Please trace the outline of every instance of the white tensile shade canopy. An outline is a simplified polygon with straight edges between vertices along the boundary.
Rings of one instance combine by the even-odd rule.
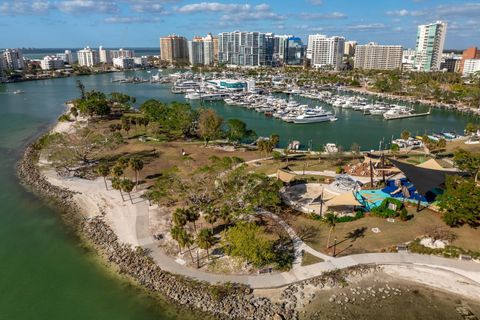
[[[444,170],[444,168],[434,159],[430,159],[416,166],[419,167],[428,169],[439,170]]]
[[[363,205],[355,198],[353,192],[348,192],[336,196],[325,203],[328,207],[343,206],[359,206]]]

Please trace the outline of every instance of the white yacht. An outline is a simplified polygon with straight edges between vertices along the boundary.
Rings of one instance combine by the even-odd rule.
[[[332,121],[336,121],[337,119],[334,114],[330,112],[322,110],[323,109],[318,110],[312,109],[307,109],[302,113],[296,116],[290,118],[294,124],[295,123],[299,124],[306,123],[314,123]]]
[[[201,93],[197,92],[193,91],[195,92],[189,92],[185,95],[185,99],[192,100],[197,100],[201,99]]]

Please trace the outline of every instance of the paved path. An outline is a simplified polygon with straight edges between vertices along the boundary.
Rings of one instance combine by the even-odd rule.
[[[315,250],[303,242],[289,225],[279,217],[269,211],[262,214],[268,214],[283,226],[294,242],[295,254],[295,261],[294,266],[290,271],[278,273],[253,275],[233,275],[209,273],[178,264],[174,259],[166,255],[151,236],[139,239],[142,247],[151,251],[150,255],[163,270],[182,275],[195,279],[215,284],[229,282],[242,283],[256,289],[283,287],[290,284],[319,276],[324,272],[361,265],[415,265],[448,271],[464,277],[468,281],[475,285],[480,285],[480,264],[470,261],[463,261],[444,258],[436,256],[405,253],[376,253],[360,254],[337,258],[329,256]],[[313,265],[301,266],[301,258],[297,255],[303,250],[320,258],[325,261]],[[148,222],[143,219],[137,219],[137,236],[144,235],[146,227],[148,230]]]
[[[150,230],[153,215],[155,211],[153,207],[149,207],[146,201],[140,198],[139,192],[133,193],[134,199],[134,205],[127,201],[122,201],[119,193],[112,190],[106,191],[102,177],[93,181],[76,178],[70,178],[66,179],[53,175],[51,182],[78,192],[74,198],[92,215],[97,215],[106,211],[113,228],[118,234],[121,241],[145,248],[150,250],[152,258],[163,270],[211,283],[237,282],[248,285],[256,289],[281,287],[296,282],[312,278],[320,275],[324,272],[363,264],[388,265],[410,265],[425,266],[452,272],[463,277],[467,283],[474,285],[480,285],[480,264],[470,261],[462,261],[427,255],[396,253],[377,253],[353,255],[339,258],[329,257],[303,243],[290,226],[277,216],[273,216],[285,229],[294,241],[296,256],[294,268],[287,272],[256,275],[229,275],[209,273],[178,264],[174,259],[166,255],[158,245],[158,241],[154,240]],[[303,250],[323,259],[324,261],[313,265],[301,266],[299,253]]]

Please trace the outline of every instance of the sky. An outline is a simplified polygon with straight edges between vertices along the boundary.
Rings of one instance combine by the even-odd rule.
[[[15,47],[57,48],[99,47],[157,47],[161,36],[175,33],[189,38],[233,30],[269,32],[299,36],[306,42],[307,35],[319,33],[331,36],[338,35],[362,44],[373,41],[382,44],[393,44],[414,48],[418,25],[441,20],[448,22],[445,49],[461,49],[473,46],[480,46],[480,1],[442,0],[256,0],[240,1],[142,0],[0,0],[0,48]]]

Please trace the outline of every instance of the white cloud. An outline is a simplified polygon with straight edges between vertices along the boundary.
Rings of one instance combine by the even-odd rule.
[[[333,12],[331,13],[301,13],[300,16],[303,19],[311,20],[318,19],[343,19],[347,18],[347,15],[343,13],[339,12]]]
[[[309,0],[308,2],[313,5],[321,5],[323,4],[323,0]]]
[[[162,19],[158,17],[153,17],[131,16],[112,16],[114,17],[109,17],[104,19],[104,22],[111,24],[126,24],[137,23],[135,24],[142,23],[153,23],[162,22]]]
[[[225,12],[246,11],[250,11],[252,8],[252,6],[248,4],[226,4],[215,2],[203,2],[199,3],[188,4],[183,6],[175,9],[177,12],[182,13],[191,14],[189,13],[211,12]],[[269,7],[265,3],[257,6],[263,9],[265,6]]]
[[[347,30],[352,31],[372,31],[376,30],[385,29],[385,25],[381,23],[371,23],[369,24],[365,24],[351,25],[346,27]]]
[[[422,16],[426,14],[426,12],[421,10],[417,10],[411,11],[404,9],[399,10],[387,11],[386,14],[390,16],[396,16],[401,17],[410,16],[414,17],[418,16]]]
[[[56,4],[56,8],[66,13],[72,14],[95,13],[115,13],[119,11],[118,5],[113,1],[105,1],[83,0],[70,0],[68,1],[61,1]]]
[[[233,3],[227,4],[216,2],[203,2],[199,3],[196,3],[184,5],[184,6],[175,8],[176,12],[185,14],[206,13],[220,13],[224,14],[219,18],[222,25],[237,23],[241,21],[272,20],[280,21],[287,18],[274,12],[273,12],[268,4],[262,3],[254,6],[249,4],[237,4]]]
[[[465,4],[445,5],[440,5],[436,7],[435,13],[439,15],[444,17],[453,16],[457,16],[466,17],[466,16],[479,18],[480,14],[480,3],[463,3]]]
[[[0,4],[0,13],[4,14],[15,15],[32,15],[43,14],[47,12],[51,5],[48,1],[7,1]]]

